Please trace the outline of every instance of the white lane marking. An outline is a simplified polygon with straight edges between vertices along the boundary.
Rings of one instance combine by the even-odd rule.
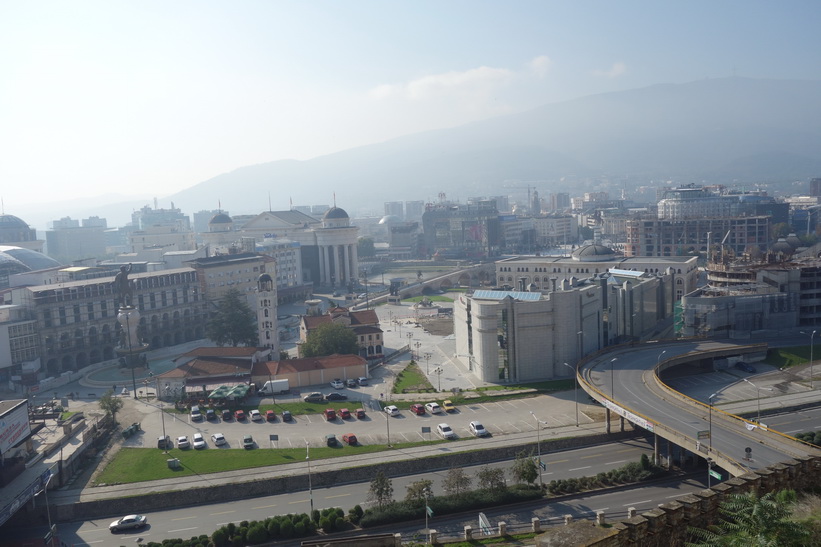
[[[624,507],[646,503],[652,502],[651,498],[647,500],[643,500],[641,501],[628,503],[623,505]]]
[[[577,468],[571,469],[567,470],[569,471],[574,471],[586,469],[588,469],[592,466],[586,466],[584,467]]]
[[[195,530],[199,527],[190,527],[188,528],[179,529],[173,530],[168,530],[167,533],[174,533],[191,530]]]
[[[620,460],[618,461],[610,462],[606,462],[605,465],[612,465],[624,462],[628,460]]]

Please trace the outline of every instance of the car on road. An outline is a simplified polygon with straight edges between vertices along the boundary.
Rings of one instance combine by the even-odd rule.
[[[394,405],[389,405],[384,408],[384,412],[389,416],[399,416],[400,412],[398,408]]]
[[[344,434],[342,438],[343,442],[349,445],[353,446],[357,444],[358,442],[356,435],[352,433],[346,433],[348,434]]]
[[[185,449],[190,448],[190,443],[187,436],[180,436],[177,440],[177,447],[180,449]]]
[[[355,410],[355,415],[357,419],[363,419],[366,417],[366,413],[364,409],[360,408],[359,408]]]
[[[329,401],[341,401],[346,400],[349,398],[345,395],[340,393],[336,393],[335,392],[325,395],[325,399]]]
[[[322,412],[324,416],[327,421],[332,421],[336,420],[337,417],[335,409],[326,409]]]
[[[226,409],[224,409],[223,411],[222,409],[221,417],[223,421],[228,421],[232,419],[232,414],[230,410]]]
[[[290,411],[286,410],[285,409],[282,413],[282,420],[285,422],[290,422],[292,419],[292,415]]]
[[[270,422],[273,422],[277,420],[276,413],[272,410],[267,410],[265,414],[266,420]]]
[[[437,433],[445,439],[455,439],[456,435],[450,426],[446,423],[441,423],[436,426]]]
[[[365,293],[361,293],[356,297],[359,299],[363,299],[367,297],[367,294]]]
[[[489,433],[480,422],[476,421],[471,421],[469,424],[469,430],[473,435],[477,437],[481,437],[488,436]]]
[[[212,440],[215,446],[220,446],[226,444],[227,441],[222,433],[214,433],[211,437]]]
[[[354,379],[350,378],[345,381],[345,385],[349,388],[354,388],[358,387],[358,382]]]
[[[325,401],[325,397],[322,393],[318,392],[314,392],[309,394],[303,398],[304,402],[313,403],[320,403]]]
[[[335,388],[336,389],[341,389],[345,386],[342,380],[338,378],[336,378],[330,382],[331,387]]]
[[[262,421],[263,419],[262,414],[256,409],[252,409],[249,413],[250,419],[253,421]]]
[[[201,433],[195,433],[193,436],[193,449],[203,449],[207,447],[206,441]]]
[[[215,410],[213,409],[207,409],[206,412],[205,417],[206,415],[206,420],[211,421],[216,421],[217,419],[217,415]]]
[[[432,414],[437,414],[442,412],[442,408],[438,403],[434,402],[430,402],[425,405],[426,410]]]
[[[246,416],[244,411],[240,409],[241,410],[237,410],[234,412],[234,416],[237,421],[242,421],[246,419]]]
[[[339,417],[344,420],[346,419],[350,419],[351,417],[351,413],[348,408],[344,408],[339,410]]]
[[[253,449],[255,444],[255,443],[252,436],[250,435],[245,435],[242,440],[242,445],[244,449]]]
[[[409,407],[409,410],[413,413],[417,415],[424,415],[426,412],[425,407],[421,404],[414,404]]]
[[[128,515],[114,521],[109,525],[109,529],[112,533],[124,530],[142,528],[147,525],[147,517],[142,515],[138,515]]]
[[[359,377],[357,380],[359,386],[365,386],[369,385],[368,378],[364,377]]]
[[[735,364],[735,368],[744,372],[751,373],[755,373],[756,371],[755,367],[743,361],[740,361]]]
[[[446,400],[442,402],[442,407],[444,411],[449,413],[454,412],[457,410],[451,400]]]

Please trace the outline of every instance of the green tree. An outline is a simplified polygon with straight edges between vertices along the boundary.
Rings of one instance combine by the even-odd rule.
[[[370,486],[367,500],[375,503],[378,508],[382,508],[393,503],[393,492],[392,481],[384,475],[383,471],[378,471],[374,478],[370,483]]]
[[[420,501],[425,499],[427,492],[427,497],[432,497],[432,481],[427,479],[421,479],[410,484],[406,487],[407,491],[405,500],[410,501]]]
[[[469,491],[471,484],[471,479],[462,468],[457,467],[455,468],[451,468],[447,473],[443,481],[443,488],[448,495],[458,496]]]
[[[99,403],[100,409],[111,415],[113,420],[116,422],[116,415],[123,406],[124,403],[122,399],[114,396],[113,390],[108,390],[100,397]]]
[[[375,256],[374,239],[367,237],[362,237],[358,239],[357,246],[357,253],[359,257],[371,257]]]
[[[286,360],[290,358],[290,354],[285,350],[280,350],[279,355],[279,360]]]
[[[477,474],[480,489],[487,490],[504,490],[507,486],[504,474],[504,470],[500,468],[493,468],[487,465],[480,468]]]
[[[242,293],[235,289],[229,289],[219,302],[208,323],[208,337],[221,347],[227,344],[236,347],[241,344],[248,346],[256,346],[258,339],[256,318]]]
[[[534,460],[532,453],[526,453],[522,450],[517,456],[511,469],[512,477],[518,482],[532,484],[538,477],[538,470],[536,462]]]
[[[796,493],[791,490],[784,490],[776,493],[770,492],[760,497],[754,492],[742,494],[732,494],[719,505],[720,522],[705,529],[690,528],[689,532],[696,542],[686,544],[691,547],[725,546],[738,547],[753,545],[763,547],[797,547],[806,545],[810,535],[810,531],[791,520],[792,510],[796,500]]]
[[[309,333],[305,343],[301,346],[302,357],[308,357],[323,356],[335,354],[358,354],[359,347],[355,333],[350,329],[343,325],[334,323],[327,323],[321,325]]]

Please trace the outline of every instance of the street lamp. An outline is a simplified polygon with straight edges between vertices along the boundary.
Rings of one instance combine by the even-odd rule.
[[[659,355],[657,359],[657,368],[660,363],[661,358],[666,352],[666,350],[663,350]]]
[[[417,358],[420,358],[421,357],[419,349],[420,348],[422,344],[421,341],[416,341],[414,344],[414,345],[416,349],[416,354]]]
[[[576,376],[576,369],[564,361],[563,365],[569,367],[573,371],[574,387],[575,414],[576,416],[576,427],[579,427],[579,418],[578,395],[578,382]]]
[[[410,351],[411,355],[411,360],[413,360],[413,348],[412,343],[413,333],[409,332],[405,334],[408,340],[408,347]]]
[[[433,355],[429,352],[425,352],[424,357],[426,361],[426,375],[429,375],[429,361],[432,356]]]
[[[755,388],[757,393],[757,418],[756,422],[760,425],[760,414],[761,410],[760,405],[760,392],[761,388],[747,379],[743,378],[741,379]],[[771,391],[772,391],[772,388],[763,388]]]
[[[810,386],[811,390],[814,389],[813,385],[813,363],[814,337],[817,331],[813,330],[811,334],[809,334],[811,339],[811,343],[810,366]],[[801,331],[801,333],[807,335],[808,333]]]
[[[542,423],[536,416],[534,412],[530,411],[536,422],[537,438],[537,453],[539,474],[539,478],[540,486],[544,487],[543,486],[542,473],[542,465],[540,449],[540,431]]]
[[[314,508],[312,490],[312,480],[310,460],[309,443],[306,439],[306,459],[308,463],[309,492],[310,502],[310,511],[311,519],[313,519],[313,514]]]
[[[391,415],[390,414],[386,414],[386,419],[387,439],[387,445],[390,449],[391,447],[390,434],[390,428],[389,424],[390,424]]]
[[[717,392],[710,395],[708,399],[709,403],[709,430],[708,435],[709,433],[709,438],[708,453],[712,451],[712,416],[713,398],[717,397]]]
[[[614,366],[615,360],[616,362],[618,358],[615,357],[610,360],[611,366],[611,399],[614,403],[615,402],[614,395],[614,389],[615,385],[614,380],[614,370],[615,364]]]
[[[438,367],[434,372],[438,375],[438,387],[437,391],[441,392],[441,375],[443,371],[442,367]]]

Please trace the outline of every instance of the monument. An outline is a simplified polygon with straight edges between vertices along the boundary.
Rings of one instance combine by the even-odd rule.
[[[132,391],[135,398],[137,398],[136,378],[134,368],[143,359],[134,359],[143,354],[149,349],[149,344],[142,341],[139,336],[140,313],[138,309],[133,306],[133,288],[132,281],[127,278],[133,266],[129,263],[128,267],[121,266],[120,271],[115,277],[113,284],[116,295],[116,301],[119,305],[117,320],[121,328],[121,334],[118,345],[115,349],[116,353],[125,359],[127,366],[131,369],[132,381]]]

